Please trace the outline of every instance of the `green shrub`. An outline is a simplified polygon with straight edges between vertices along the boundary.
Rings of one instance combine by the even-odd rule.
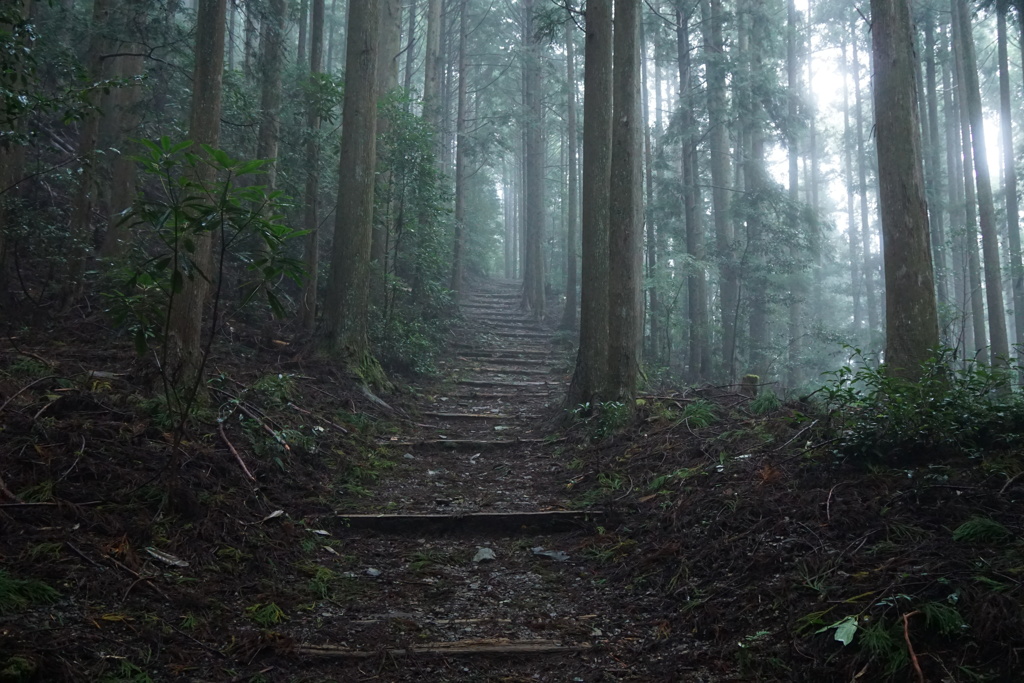
[[[1009,369],[995,368],[973,360],[958,366],[951,351],[943,351],[925,365],[922,377],[915,382],[889,376],[883,368],[876,368],[856,350],[848,365],[833,373],[830,381],[823,389],[829,418],[836,431],[836,453],[861,458],[882,458],[899,463],[933,459],[954,454],[972,454],[982,449],[1010,446],[1024,442],[1024,405],[1019,394],[1013,391],[1013,374]]]

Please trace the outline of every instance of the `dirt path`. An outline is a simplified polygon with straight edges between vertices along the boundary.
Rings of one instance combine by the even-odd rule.
[[[572,509],[565,484],[572,478],[558,444],[547,438],[567,381],[565,352],[555,347],[551,332],[520,312],[518,283],[493,280],[467,296],[462,308],[466,321],[444,373],[450,380],[423,395],[414,430],[384,442],[400,451],[398,461],[365,496],[352,499],[343,536],[359,564],[351,574],[352,589],[360,595],[346,610],[326,610],[319,628],[307,641],[326,649],[307,649],[308,654],[373,659],[364,672],[380,671],[378,680],[548,680],[552,681],[651,680],[641,662],[645,641],[657,639],[657,624],[646,623],[640,605],[623,605],[624,597],[601,578],[601,511]]]

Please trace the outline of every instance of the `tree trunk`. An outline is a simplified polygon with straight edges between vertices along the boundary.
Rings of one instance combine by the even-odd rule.
[[[66,252],[66,276],[63,283],[62,308],[70,307],[80,296],[82,289],[82,278],[92,242],[92,216],[101,190],[98,169],[101,160],[96,153],[103,113],[100,109],[100,93],[95,88],[85,96],[88,112],[80,122],[78,154],[80,166],[75,196],[72,204],[69,228],[69,247]],[[110,76],[110,61],[102,59],[109,45],[105,30],[111,12],[117,9],[114,0],[94,0],[90,28],[89,48],[85,66],[88,77],[92,82],[98,82]]]
[[[423,117],[439,134],[441,122],[441,110],[440,93],[442,64],[440,43],[441,29],[441,0],[427,0],[427,22],[425,56],[425,66],[423,98]]]
[[[6,308],[9,300],[8,247],[5,235],[10,209],[9,203],[20,194],[17,184],[21,181],[24,169],[25,147],[16,140],[12,140],[6,137],[0,143],[0,313]],[[11,67],[15,71],[11,80],[11,85],[18,89],[25,87],[24,73],[25,65],[21,59],[14,59]],[[23,0],[20,13],[11,18],[27,19],[31,14],[32,0]],[[12,123],[12,132],[24,135],[27,125],[23,118],[17,118]],[[0,117],[5,117],[4,99],[0,98]],[[9,24],[1,24],[0,28],[7,31],[12,31],[14,27]],[[24,45],[29,39],[21,34],[18,39]]]
[[[114,89],[105,98],[103,109],[109,120],[105,126],[106,136],[101,132],[101,144],[112,156],[107,226],[100,252],[101,256],[111,257],[122,253],[126,236],[122,222],[123,212],[132,206],[136,192],[136,164],[131,155],[133,144],[131,140],[139,134],[137,129],[141,120],[138,105],[143,93],[143,87],[140,80],[144,70],[144,44],[128,38],[116,51],[124,54],[113,58],[112,76],[133,82]],[[130,27],[141,25],[144,18],[145,4],[142,0],[128,0],[123,7]]]
[[[799,66],[797,62],[797,14],[795,0],[788,0],[786,43],[787,47],[788,117],[787,129],[788,165],[788,194],[793,206],[797,206],[800,200],[799,171],[800,145],[799,98],[800,89],[799,74]],[[793,272],[788,276],[789,284],[787,367],[786,387],[796,387],[800,381],[800,361],[799,346],[801,338],[803,290],[803,273]],[[797,249],[789,248],[792,256],[798,256]]]
[[[986,298],[988,307],[992,360],[993,364],[1004,365],[1009,361],[1009,349],[1003,296],[998,232],[995,223],[995,209],[988,164],[982,108],[973,35],[969,14],[963,0],[953,0],[959,16],[961,42],[963,47],[964,77],[963,83],[970,120],[971,139],[973,146],[978,199],[979,219],[981,229]]]
[[[990,360],[987,328],[985,324],[985,309],[982,291],[981,270],[977,247],[977,204],[974,172],[975,160],[971,137],[970,113],[963,94],[968,87],[965,80],[962,29],[958,19],[957,0],[951,0],[952,15],[951,32],[953,50],[956,67],[956,92],[961,94],[956,102],[960,120],[961,169],[964,182],[964,249],[969,279],[974,341],[973,354],[977,360],[986,363]]]
[[[704,233],[697,161],[699,134],[697,119],[693,112],[697,106],[695,91],[692,85],[689,32],[690,9],[684,10],[680,3],[676,6],[676,40],[680,90],[680,101],[684,124],[682,159],[682,186],[687,253],[693,260],[692,271],[687,280],[687,306],[689,322],[688,382],[696,383],[705,378],[710,371],[710,348],[708,342],[707,285],[702,263],[704,259]]]
[[[567,89],[567,169],[568,176],[566,232],[566,280],[565,305],[560,325],[561,329],[574,332],[577,328],[578,322],[577,312],[578,306],[577,290],[578,286],[577,255],[578,234],[577,230],[578,216],[577,161],[576,86],[574,44],[574,22],[570,19],[565,24]]]
[[[1003,161],[1004,193],[1007,221],[1010,278],[1014,316],[1014,344],[1024,343],[1024,270],[1022,262],[1016,167],[1013,136],[1007,39],[1007,14],[1009,10],[1009,0],[997,0],[997,33],[1000,99],[1000,115]]]
[[[345,356],[353,369],[366,370],[369,357],[367,330],[369,311],[369,270],[372,233],[375,172],[378,40],[380,13],[380,0],[363,0],[350,3],[347,26],[346,87],[344,98],[335,230],[330,274],[324,310],[323,347],[328,354]]]
[[[416,45],[415,38],[416,33],[415,29],[417,16],[417,8],[418,0],[409,0],[407,32],[407,39],[405,49],[405,61],[403,77],[403,87],[411,101],[412,82],[415,60],[415,49]]]
[[[863,277],[868,330],[867,339],[869,351],[875,351],[875,340],[879,332],[878,312],[874,279],[874,266],[872,254],[868,204],[867,167],[867,154],[864,133],[864,119],[860,77],[859,40],[857,25],[853,23],[851,33],[853,70],[852,76],[855,99],[858,169],[858,189],[860,201],[860,217],[861,221],[860,240],[864,262]]]
[[[201,389],[202,356],[201,343],[204,307],[212,284],[218,280],[220,274],[213,272],[212,233],[204,230],[195,237],[191,272],[184,278],[181,291],[172,298],[167,335],[170,366],[167,370],[175,384],[187,392]],[[205,156],[204,146],[217,147],[219,142],[226,14],[226,0],[198,0],[196,27],[196,60],[193,75],[193,91],[188,132],[195,155]],[[194,181],[209,186],[215,179],[215,170],[210,164],[199,164]]]
[[[523,63],[524,109],[526,132],[525,165],[525,234],[523,303],[536,319],[542,319],[545,313],[544,264],[542,248],[545,213],[544,173],[546,152],[545,148],[544,115],[541,87],[542,68],[541,59],[541,45],[537,38],[534,11],[534,0],[525,0],[523,7],[524,15],[524,58]]]
[[[953,287],[956,309],[959,313],[957,321],[958,331],[952,335],[962,353],[975,354],[977,347],[974,336],[974,314],[972,302],[974,296],[968,256],[966,187],[964,181],[964,147],[961,141],[961,122],[956,104],[953,100],[952,76],[956,69],[946,36],[943,34],[941,43],[942,83],[942,103],[946,149],[946,176],[949,180],[947,204],[949,211],[949,228],[951,239],[953,271]],[[980,329],[984,339],[985,325],[982,318]],[[971,324],[967,323],[970,316]]]
[[[280,134],[280,119],[282,84],[282,76],[284,65],[284,37],[286,13],[286,0],[268,0],[265,6],[266,12],[261,25],[261,106],[256,155],[258,159],[270,160],[260,180],[270,193],[276,189],[278,147]]]
[[[466,196],[468,175],[467,162],[467,150],[468,138],[466,130],[467,108],[467,90],[468,72],[466,59],[467,41],[468,0],[461,0],[459,13],[458,75],[457,98],[456,132],[455,187],[454,238],[452,263],[451,286],[456,301],[460,298],[464,277],[465,227]]]
[[[852,153],[853,144],[850,117],[848,77],[849,67],[847,60],[847,36],[843,32],[841,47],[841,64],[843,83],[843,109],[844,131],[843,142],[844,172],[847,200],[847,225],[853,309],[853,338],[856,345],[863,326],[863,314],[861,302],[862,286],[859,263],[860,257],[860,235],[855,218],[854,199],[854,191],[855,183],[853,174]]]
[[[642,248],[643,226],[642,169],[640,91],[640,57],[638,30],[640,4],[634,0],[615,0],[614,43],[612,152],[609,197],[609,251],[608,286],[609,312],[608,335],[609,339],[608,396],[627,402],[627,407],[632,410],[640,369],[640,356],[642,337]]]
[[[707,57],[706,72],[709,125],[708,138],[717,257],[719,265],[719,298],[722,329],[720,379],[729,383],[735,379],[736,320],[739,297],[738,279],[734,259],[734,229],[730,214],[729,156],[726,103],[726,74],[723,32],[722,0],[703,0],[702,9],[705,53]]]
[[[947,251],[944,222],[946,198],[943,186],[942,167],[940,159],[941,146],[939,141],[938,102],[935,51],[936,49],[933,16],[929,11],[924,18],[925,46],[925,94],[928,137],[931,143],[925,145],[926,175],[933,264],[935,274],[938,302],[940,306],[949,305]]]
[[[310,335],[315,328],[319,275],[319,190],[320,156],[319,140],[321,123],[318,107],[311,96],[307,106],[307,140],[305,154],[306,180],[304,194],[303,228],[307,231],[304,243],[303,261],[306,271],[301,307],[301,328]],[[312,0],[310,32],[310,84],[314,82],[316,75],[322,72],[324,33],[324,0]]]
[[[382,101],[398,87],[398,63],[401,51],[401,0],[382,0],[379,40],[377,79],[378,100]],[[382,283],[388,268],[387,259],[388,242],[393,226],[393,207],[389,207],[380,215],[375,217],[373,228],[371,251],[371,262],[375,264],[375,281]],[[390,129],[391,122],[384,108],[378,113],[377,134],[379,139],[384,138]],[[382,169],[378,181],[379,187],[388,188],[393,184],[391,169]],[[381,169],[381,161],[378,157],[377,164]]]
[[[584,78],[584,99],[581,221],[582,243],[581,304],[579,349],[567,401],[569,408],[601,399],[608,375],[608,301],[609,221],[608,190],[610,186],[612,113],[612,0],[589,0],[587,9]]]
[[[874,106],[878,161],[886,294],[886,341],[885,362],[888,373],[913,380],[920,377],[925,363],[939,344],[938,325],[922,164],[920,125],[918,110],[913,32],[908,0],[871,0],[874,77]]]

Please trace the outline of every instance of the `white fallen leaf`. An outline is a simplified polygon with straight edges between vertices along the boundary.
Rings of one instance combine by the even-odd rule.
[[[276,518],[285,515],[284,511],[279,509],[272,512],[262,519],[261,522],[265,522]]]
[[[168,553],[164,552],[152,547],[145,547],[146,551],[153,557],[169,565],[179,567],[188,567],[190,563]]]

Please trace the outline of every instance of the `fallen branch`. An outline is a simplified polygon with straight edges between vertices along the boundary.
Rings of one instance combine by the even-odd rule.
[[[366,659],[381,656],[409,656],[419,654],[430,654],[447,656],[501,654],[532,654],[576,652],[591,648],[591,644],[562,645],[552,640],[528,640],[484,639],[446,642],[430,642],[404,648],[392,648],[371,651],[357,650],[328,645],[300,645],[291,650],[299,654],[344,658]]]
[[[248,479],[254,483],[257,483],[253,475],[246,465],[239,452],[228,438],[223,426],[223,422],[218,422],[218,431],[222,439],[227,446],[234,457],[239,464],[242,470]]]
[[[920,613],[916,610],[902,615],[904,630],[904,635],[910,658],[917,677],[918,683],[924,683],[925,679],[916,654],[909,636],[909,618]]]
[[[288,403],[288,406],[300,413],[314,418],[341,432],[345,434],[350,434],[349,430],[326,419],[318,416],[311,412],[301,408],[293,403]]]
[[[50,375],[35,380],[23,387],[6,400],[0,407],[0,413],[16,398],[21,394],[33,386],[44,381],[59,378],[55,375]]]
[[[13,501],[17,504],[23,504],[23,501],[7,487],[1,475],[0,477],[0,495],[6,496],[9,499]]]

